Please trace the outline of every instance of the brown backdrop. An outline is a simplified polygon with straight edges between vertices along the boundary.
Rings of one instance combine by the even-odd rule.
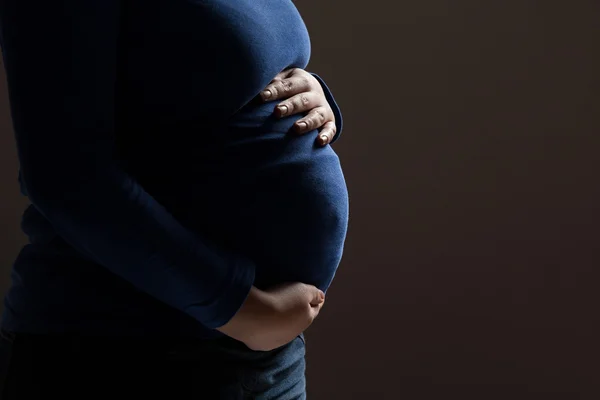
[[[351,225],[344,260],[321,316],[308,334],[309,392],[312,400],[447,399],[600,399],[599,290],[600,188],[598,182],[600,141],[597,136],[600,119],[600,3],[595,0],[565,2],[522,0],[484,2],[476,0],[366,1],[297,1],[314,39],[312,69],[327,79],[345,113],[345,137],[335,145],[344,163],[351,196]],[[19,230],[19,217],[26,202],[18,195],[17,166],[4,85],[0,108],[1,263],[3,270],[1,289],[6,289],[10,265],[24,240]]]

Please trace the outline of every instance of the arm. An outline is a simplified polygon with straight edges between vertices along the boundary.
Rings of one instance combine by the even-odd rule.
[[[113,159],[114,150],[117,53],[121,0],[66,0],[58,3],[44,0],[0,0],[0,35],[8,81],[11,110],[16,138],[23,182],[31,201],[67,242],[96,262],[163,302],[190,315],[209,328],[216,328],[228,322],[238,310],[248,295],[254,279],[254,266],[250,261],[228,253],[188,231],[156,201],[130,176],[123,171]]]

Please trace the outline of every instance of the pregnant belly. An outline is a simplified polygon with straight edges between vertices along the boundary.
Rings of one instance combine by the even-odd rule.
[[[348,221],[348,196],[338,157],[330,147],[319,149],[314,147],[315,135],[289,140],[276,133],[272,133],[260,139],[267,142],[254,145],[272,148],[273,157],[265,157],[259,166],[255,166],[244,187],[246,205],[240,208],[244,214],[239,217],[244,221],[245,238],[240,238],[250,244],[246,249],[257,264],[257,286],[287,281],[298,281],[312,284],[325,291],[329,286],[341,259]]]
[[[234,251],[238,251],[252,259],[256,264],[256,286],[263,288],[286,281],[297,281],[312,284],[325,291],[331,283],[341,259],[348,223],[348,193],[338,157],[329,145],[323,148],[315,146],[317,131],[301,136],[292,135],[287,132],[298,117],[276,120],[269,116],[273,108],[267,104],[268,113],[262,116],[255,111],[242,115],[221,133],[223,140],[198,158],[192,168],[185,173],[193,178],[185,183],[184,196],[179,196],[171,207],[180,220],[194,230]],[[183,185],[178,184],[180,194]]]

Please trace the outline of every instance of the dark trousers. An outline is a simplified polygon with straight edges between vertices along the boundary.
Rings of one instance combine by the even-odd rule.
[[[238,341],[228,338],[206,340],[163,338],[116,338],[69,335],[37,335],[0,331],[0,400],[75,399],[148,399],[157,398],[177,400],[181,399],[234,400],[242,399],[287,400],[306,399],[305,386],[305,344],[303,334],[283,347],[267,352],[252,351]]]

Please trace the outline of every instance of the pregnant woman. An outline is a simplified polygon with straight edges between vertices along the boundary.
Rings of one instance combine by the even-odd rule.
[[[329,89],[318,76],[305,72],[310,53],[309,35],[291,0],[0,0],[0,34],[20,163],[20,186],[32,203],[24,213],[22,225],[31,242],[21,250],[12,270],[12,285],[5,299],[0,350],[1,399],[95,398],[236,399],[305,399],[303,332],[317,316],[341,258],[348,217],[347,192],[339,161],[329,144],[341,133],[341,116]]]

